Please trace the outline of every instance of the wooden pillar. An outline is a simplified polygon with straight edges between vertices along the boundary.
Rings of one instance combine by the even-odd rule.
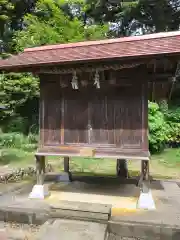
[[[70,170],[70,163],[69,165],[70,158],[68,157],[64,157],[64,174],[61,174],[60,179],[60,181],[66,181],[64,182],[68,181],[66,182],[72,181],[72,176]]]
[[[148,182],[149,178],[149,161],[143,160],[141,162],[141,173],[143,177],[143,180],[147,180]]]
[[[37,156],[36,154],[35,158],[36,156],[36,167],[37,181],[37,185],[42,185],[44,184],[45,170],[45,156]]]
[[[140,191],[140,195],[137,203],[137,207],[141,209],[151,210],[155,210],[156,208],[155,204],[151,191],[150,186],[149,169],[149,161],[147,160],[142,160],[141,163],[141,176],[139,181]]]
[[[43,199],[47,196],[49,195],[48,186],[49,185],[44,185],[45,169],[45,156],[43,156],[35,155],[36,159],[36,171],[37,181],[36,185],[34,185],[32,190],[29,196],[29,198],[36,199]]]
[[[150,187],[149,169],[149,161],[147,160],[142,160],[141,163],[141,173],[140,178],[138,184],[138,185],[142,190],[144,192],[148,192]]]
[[[128,173],[127,160],[125,159],[117,159],[116,168],[116,172],[117,176],[124,178],[128,178]]]
[[[69,169],[69,157],[64,157],[64,172],[69,173],[70,172]]]

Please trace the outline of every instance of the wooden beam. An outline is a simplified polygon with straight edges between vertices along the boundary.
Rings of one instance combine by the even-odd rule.
[[[69,173],[70,172],[69,169],[70,169],[69,164],[69,157],[64,157],[64,172]]]
[[[37,181],[37,185],[42,185],[44,184],[45,168],[45,156],[41,156],[37,155],[35,156],[36,158],[36,167]]]
[[[60,67],[56,66],[58,67],[50,66],[52,67],[42,67],[36,70],[35,73],[38,74],[64,74],[73,73],[75,70],[77,73],[86,72],[95,72],[98,68],[98,71],[113,70],[118,71],[116,70],[127,69],[131,69],[139,66],[144,63],[142,62],[134,62],[130,63],[126,63],[104,64],[100,64],[92,65],[91,67],[84,65],[86,66],[76,66],[68,68],[69,67],[63,67],[65,68]]]

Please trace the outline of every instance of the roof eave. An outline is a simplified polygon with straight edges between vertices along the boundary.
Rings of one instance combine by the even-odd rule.
[[[153,58],[161,57],[163,56],[167,57],[180,56],[180,53],[158,53],[160,54],[155,54],[141,55],[133,56],[108,58],[94,59],[86,59],[75,61],[54,62],[48,63],[50,62],[48,62],[33,64],[17,65],[11,66],[13,65],[5,66],[0,66],[0,70],[1,74],[3,72],[36,72],[37,69],[42,67],[59,66],[63,67],[66,66],[78,65],[80,64],[95,63],[99,62],[100,63],[105,63],[113,61],[127,61],[131,60],[135,61],[142,60],[142,59],[147,61]]]

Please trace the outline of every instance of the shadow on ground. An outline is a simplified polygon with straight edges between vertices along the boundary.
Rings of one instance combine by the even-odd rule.
[[[87,176],[86,177],[85,172],[83,176],[81,174],[75,173],[76,174],[72,174],[72,183],[64,186],[62,184],[55,181],[57,176],[56,174],[48,174],[46,177],[46,181],[50,180],[55,182],[55,183],[51,185],[51,191],[59,191],[77,193],[82,193],[82,188],[84,194],[91,194],[106,195],[115,196],[130,197],[135,196],[133,197],[138,197],[139,195],[139,187],[137,187],[137,185],[138,179],[136,178],[122,179],[117,177],[107,176]],[[158,190],[162,190],[164,189],[162,185],[160,180],[151,180],[151,189]]]

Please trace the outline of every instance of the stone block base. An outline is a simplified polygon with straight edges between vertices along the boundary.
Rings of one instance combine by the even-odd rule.
[[[29,198],[34,199],[43,199],[48,196],[49,196],[48,186],[46,185],[34,185],[32,190],[30,194],[29,193]]]
[[[57,182],[71,182],[71,173],[65,172],[63,172],[59,174],[56,179]]]
[[[151,190],[148,190],[150,191],[143,193],[145,192],[141,192],[140,195],[139,200],[138,198],[137,208],[142,209],[150,210],[154,210],[156,209],[155,204],[153,199]]]

